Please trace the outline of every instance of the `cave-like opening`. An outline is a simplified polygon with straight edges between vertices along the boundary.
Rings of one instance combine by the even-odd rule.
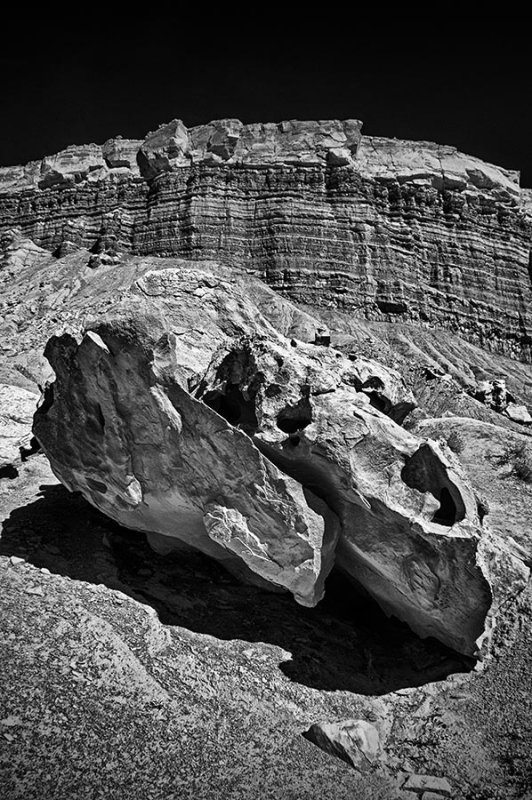
[[[450,527],[465,518],[465,507],[460,492],[448,478],[444,467],[427,444],[420,447],[414,454],[406,459],[405,464],[401,472],[401,478],[409,487],[423,493],[429,492],[440,503],[439,508],[433,513],[432,521],[443,526]]]
[[[206,392],[202,399],[204,403],[225,419],[231,424],[240,428],[249,435],[253,435],[258,429],[258,422],[256,414],[254,401],[244,396],[238,385],[234,384],[230,384],[224,391],[218,389]]]
[[[293,405],[288,405],[279,411],[276,422],[279,429],[285,433],[289,434],[294,434],[305,428],[312,423],[312,407],[308,398],[304,397],[297,403]]]

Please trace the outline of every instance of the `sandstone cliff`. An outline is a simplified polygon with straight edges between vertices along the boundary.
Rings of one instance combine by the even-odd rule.
[[[208,259],[249,269],[293,300],[327,308],[338,308],[368,320],[413,322],[417,326],[449,330],[487,349],[530,361],[532,336],[530,261],[532,230],[530,191],[519,189],[518,174],[461,154],[451,147],[362,136],[360,121],[291,122],[244,125],[237,120],[223,120],[188,129],[177,119],[140,140],[112,139],[101,145],[73,147],[29,165],[0,169],[0,231],[18,227],[26,240],[61,257],[82,247],[91,250],[93,268],[123,253]]]

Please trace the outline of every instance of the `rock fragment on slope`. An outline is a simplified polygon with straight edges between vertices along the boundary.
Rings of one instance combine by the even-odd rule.
[[[334,723],[314,723],[305,734],[305,738],[316,744],[325,751],[341,759],[352,766],[362,771],[369,769],[377,760],[382,748],[379,732],[373,724],[361,719],[355,719]]]
[[[80,490],[91,503],[125,526],[146,531],[153,544],[162,549],[193,546],[214,557],[245,580],[265,581],[290,590],[298,601],[313,606],[322,596],[324,579],[335,563],[371,594],[385,610],[404,620],[422,636],[431,635],[469,656],[477,651],[491,603],[489,568],[478,549],[482,534],[475,497],[452,457],[437,444],[408,433],[378,408],[367,390],[369,364],[364,362],[357,376],[357,363],[331,349],[298,342],[296,348],[263,317],[252,301],[253,282],[225,269],[197,265],[156,271],[141,276],[109,316],[89,324],[80,344],[72,336],[52,337],[46,351],[57,376],[35,418],[34,429],[57,475],[70,490]],[[396,375],[376,365],[380,392],[388,411],[414,400]]]

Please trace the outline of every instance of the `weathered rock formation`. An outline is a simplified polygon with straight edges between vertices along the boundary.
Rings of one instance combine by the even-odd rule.
[[[322,597],[324,581],[334,562],[390,612],[404,620],[422,636],[432,635],[466,655],[476,653],[492,602],[490,554],[486,550],[475,497],[451,452],[433,441],[410,434],[397,424],[416,403],[397,373],[363,359],[351,360],[332,348],[312,345],[278,331],[251,300],[256,290],[260,307],[267,307],[265,287],[251,278],[211,264],[145,272],[107,316],[88,324],[80,342],[68,334],[50,339],[46,353],[57,375],[35,417],[34,430],[58,477],[70,490],[80,490],[89,501],[124,526],[146,531],[152,544],[162,551],[191,545],[216,558],[245,580],[258,580],[289,589],[300,603],[313,605]],[[273,315],[286,323],[291,317],[291,305]],[[282,305],[271,292],[272,305]]]
[[[119,253],[215,259],[219,262],[250,269],[288,297],[316,306],[341,308],[371,320],[402,320],[452,331],[491,350],[530,361],[532,336],[530,261],[531,243],[530,190],[519,190],[518,175],[436,144],[361,136],[361,123],[355,120],[243,125],[239,120],[222,120],[188,129],[176,119],[140,141],[115,138],[100,146],[69,147],[61,153],[24,166],[0,168],[0,231],[18,227],[25,238],[60,257],[84,247],[91,251],[91,267],[112,262]]]

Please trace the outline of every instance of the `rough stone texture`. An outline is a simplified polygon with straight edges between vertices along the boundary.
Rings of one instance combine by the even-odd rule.
[[[519,190],[517,174],[460,153],[450,146],[360,136],[361,124],[357,120],[271,123],[244,125],[237,120],[221,120],[189,129],[176,119],[147,136],[144,141],[113,139],[102,145],[75,147],[25,166],[0,169],[0,228],[20,227],[26,237],[53,253],[65,247],[84,247],[99,252],[170,255],[216,260],[252,269],[276,289],[300,302],[346,309],[370,320],[403,320],[453,331],[487,349],[530,360],[532,287],[529,272],[532,223],[529,211],[529,190]]]
[[[246,577],[246,567],[275,584],[289,588],[300,602],[313,604],[321,597],[323,580],[334,561],[386,609],[407,622],[422,636],[432,635],[461,652],[475,654],[491,603],[490,575],[498,563],[485,556],[475,498],[450,451],[408,433],[370,403],[376,400],[364,390],[370,364],[364,360],[357,375],[357,364],[334,350],[284,338],[250,302],[254,283],[228,270],[184,267],[145,273],[108,318],[89,324],[79,346],[71,335],[51,339],[46,352],[58,377],[35,418],[35,432],[59,478],[121,524],[183,541],[215,556]],[[380,372],[397,402],[413,401],[395,373]],[[513,575],[510,556],[505,575]],[[516,567],[514,584],[523,578]]]
[[[451,796],[452,790],[448,780],[445,778],[429,775],[415,774],[408,777],[407,781],[402,788],[422,794],[426,791],[435,792],[442,796],[448,797]]]
[[[357,719],[344,721],[337,723],[314,723],[306,734],[306,738],[318,745],[321,749],[334,755],[345,761],[352,766],[362,771],[369,769],[377,760],[381,747],[381,743],[378,730],[374,725],[364,720]]]
[[[16,468],[16,464],[20,462],[21,454],[21,448],[29,446],[31,424],[38,400],[36,395],[19,387],[0,384],[0,478],[4,469],[9,476],[9,468]]]

